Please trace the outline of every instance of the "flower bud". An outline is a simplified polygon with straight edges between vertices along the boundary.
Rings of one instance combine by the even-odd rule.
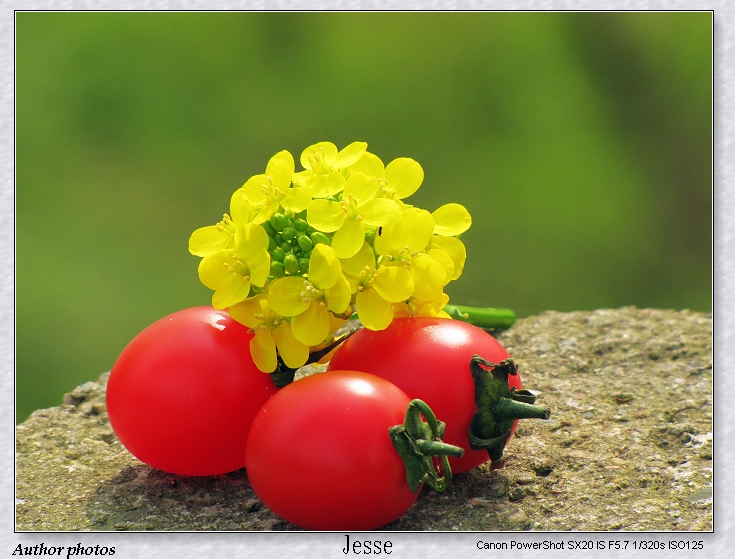
[[[284,256],[285,258],[285,253],[282,249],[278,247],[270,251],[271,257],[272,260],[280,262],[283,262]]]
[[[313,243],[311,239],[306,235],[300,235],[297,240],[298,243],[301,248],[305,251],[311,250],[313,247]]]
[[[278,261],[272,261],[270,268],[270,274],[276,278],[284,277],[286,271],[283,263]]]
[[[306,232],[309,226],[306,220],[300,218],[295,220],[293,225],[296,230],[300,232]]]
[[[296,257],[291,253],[289,253],[284,257],[283,264],[287,273],[291,274],[295,274],[299,273],[299,263]]]
[[[311,239],[314,245],[321,243],[323,244],[330,245],[330,239],[323,232],[316,231],[311,234]]]
[[[291,224],[286,216],[282,214],[277,212],[272,215],[270,219],[270,223],[276,231],[282,231]]]
[[[284,240],[290,241],[296,237],[296,230],[291,227],[287,227],[283,229],[282,234]]]

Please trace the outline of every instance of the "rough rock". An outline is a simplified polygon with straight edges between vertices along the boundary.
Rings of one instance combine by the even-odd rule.
[[[571,313],[548,312],[518,321],[510,330],[495,333],[519,365],[524,385],[538,393],[538,403],[553,410],[551,420],[523,420],[498,469],[485,464],[470,472],[455,476],[449,489],[441,494],[425,489],[411,510],[384,530],[498,531],[515,530],[570,531],[712,531],[712,486],[712,315],[694,312],[625,308]],[[104,404],[106,373],[95,382],[87,382],[63,397],[63,405],[34,412],[16,431],[16,531],[99,530],[177,531],[298,530],[266,509],[251,490],[244,470],[211,478],[180,477],[157,471],[136,460],[121,445],[110,428]]]

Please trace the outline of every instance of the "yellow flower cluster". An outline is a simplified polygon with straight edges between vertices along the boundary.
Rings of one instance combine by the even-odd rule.
[[[230,211],[218,224],[196,229],[189,239],[189,251],[201,259],[198,270],[201,282],[214,291],[212,303],[215,308],[227,310],[232,317],[255,331],[249,348],[257,367],[267,373],[277,369],[279,357],[287,367],[296,369],[307,362],[311,348],[320,346],[356,311],[364,327],[375,330],[385,329],[396,316],[447,316],[443,309],[449,300],[443,286],[461,275],[467,254],[458,236],[471,226],[471,216],[461,204],[449,203],[431,213],[403,202],[423,183],[424,173],[419,163],[409,158],[398,158],[386,165],[361,142],[355,142],[340,150],[331,142],[320,142],[305,149],[299,160],[304,170],[296,172],[294,158],[288,151],[281,151],[270,159],[263,174],[253,176],[231,196]]]

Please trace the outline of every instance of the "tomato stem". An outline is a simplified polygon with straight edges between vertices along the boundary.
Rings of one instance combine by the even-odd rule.
[[[441,440],[445,430],[445,424],[437,419],[430,407],[423,400],[415,399],[410,402],[406,412],[404,424],[389,427],[389,436],[399,455],[403,460],[406,468],[406,478],[410,489],[414,492],[418,491],[423,483],[440,492],[444,491],[448,486],[452,476],[448,456],[461,457],[465,453],[463,448],[445,443]],[[434,466],[434,457],[441,457],[441,470],[444,475],[439,475]],[[421,420],[422,414],[426,421]]]
[[[484,329],[506,329],[511,327],[514,323],[516,318],[515,314],[512,310],[508,309],[488,307],[477,307],[454,305],[448,304],[442,309],[453,318],[464,321]]]
[[[511,389],[508,384],[508,377],[517,375],[517,367],[513,359],[506,359],[497,364],[489,362],[477,354],[470,359],[470,369],[474,382],[476,411],[470,423],[469,434],[470,447],[475,450],[486,449],[491,460],[495,462],[501,459],[515,420],[532,418],[549,419],[550,409],[534,405],[535,397],[530,391]]]

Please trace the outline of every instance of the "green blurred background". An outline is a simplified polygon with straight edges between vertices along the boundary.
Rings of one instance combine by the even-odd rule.
[[[60,404],[62,394],[110,369],[120,351],[144,327],[174,310],[209,303],[211,293],[197,281],[197,259],[187,252],[188,237],[195,228],[217,222],[227,210],[231,193],[253,174],[262,172],[269,157],[285,148],[297,156],[309,144],[326,139],[342,146],[359,139],[386,162],[402,155],[418,160],[426,171],[423,187],[408,201],[430,210],[450,201],[463,203],[473,215],[473,226],[463,237],[469,253],[464,275],[447,288],[453,303],[509,307],[522,317],[550,309],[562,311],[626,306],[711,310],[711,62],[712,18],[708,12],[550,13],[60,13],[24,12],[16,13],[16,418],[22,422],[33,409]]]

